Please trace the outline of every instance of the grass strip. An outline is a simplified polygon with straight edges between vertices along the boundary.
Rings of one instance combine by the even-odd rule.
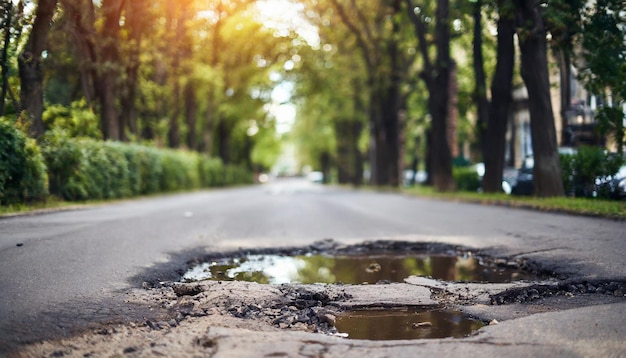
[[[417,186],[409,188],[403,188],[401,191],[407,194],[416,196],[459,201],[530,209],[534,210],[550,212],[557,212],[587,216],[608,218],[613,219],[626,220],[626,201],[615,201],[590,198],[581,198],[559,197],[542,198],[529,196],[512,196],[504,194],[497,194],[459,191],[448,193],[437,192],[433,187]]]

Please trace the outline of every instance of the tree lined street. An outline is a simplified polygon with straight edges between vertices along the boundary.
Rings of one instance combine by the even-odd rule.
[[[466,356],[626,356],[626,245],[626,158],[624,154],[626,103],[626,20],[623,0],[574,1],[508,0],[367,1],[347,0],[0,0],[1,75],[0,118],[0,333],[0,356],[270,356]],[[201,264],[224,273],[250,258],[251,253],[311,257],[323,266],[306,268],[312,273],[334,275],[327,261],[341,254],[363,257],[365,268],[342,261],[337,269],[357,283],[316,284],[221,281],[180,282],[186,271]],[[460,336],[460,324],[486,326],[461,339],[355,340],[335,323],[363,306],[379,312],[424,310],[427,317],[438,310],[453,309],[449,330]],[[440,329],[434,317],[400,327],[413,334]],[[466,280],[474,269],[497,276],[506,271],[512,282]],[[388,268],[402,279],[370,279]],[[381,254],[412,256],[396,262],[374,259]],[[392,326],[368,322],[367,328],[391,330]]]
[[[152,310],[126,302],[133,290],[140,290],[143,282],[177,280],[187,260],[197,258],[207,253],[244,248],[305,246],[329,238],[348,245],[378,239],[417,242],[435,242],[462,246],[498,257],[528,258],[547,271],[572,282],[594,281],[625,282],[623,243],[625,228],[624,222],[418,198],[398,194],[328,188],[297,179],[285,179],[261,186],[182,194],[101,205],[89,208],[0,219],[1,256],[0,285],[1,346],[6,350],[17,343],[68,335],[80,328],[107,321],[140,323],[167,313],[154,306]],[[624,298],[594,294],[572,298],[576,307],[604,303],[603,297],[621,302],[598,310],[608,309],[613,315],[610,322],[622,322]],[[626,351],[624,344],[613,341],[612,335],[602,336],[615,326],[594,327],[596,344],[606,338],[608,346]],[[551,335],[562,329],[544,323],[538,316],[535,329]],[[487,313],[507,311],[505,306],[484,307]],[[594,306],[586,308],[584,312],[595,312]],[[564,300],[563,308],[574,308]],[[520,319],[520,327],[530,328]],[[276,332],[278,338],[288,333]],[[554,304],[544,303],[555,311]],[[587,326],[573,329],[588,330]]]

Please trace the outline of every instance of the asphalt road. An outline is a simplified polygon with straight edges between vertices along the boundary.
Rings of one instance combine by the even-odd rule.
[[[209,191],[128,201],[75,210],[0,219],[0,348],[59,334],[69,334],[77,327],[95,320],[133,319],[149,313],[130,309],[124,305],[124,289],[141,286],[143,280],[153,275],[174,278],[174,269],[199,252],[241,247],[296,246],[327,238],[353,243],[376,239],[441,242],[477,248],[493,254],[530,257],[549,269],[571,277],[626,280],[626,222],[538,212],[526,210],[423,199],[398,194],[328,188],[297,180],[287,180],[261,186]]]

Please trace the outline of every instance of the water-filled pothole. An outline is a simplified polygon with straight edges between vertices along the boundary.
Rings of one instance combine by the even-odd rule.
[[[465,317],[461,312],[452,310],[434,310],[358,310],[346,312],[337,316],[335,326],[338,332],[346,334],[348,339],[387,340],[401,340],[430,339],[451,337],[456,338],[466,337],[485,325],[482,322]]]
[[[396,255],[392,254],[376,255],[345,255],[333,256],[308,254],[292,256],[278,255],[251,255],[240,258],[228,258],[211,261],[194,267],[183,276],[183,282],[191,282],[203,280],[237,281],[247,281],[267,284],[298,283],[306,284],[321,283],[333,283],[356,284],[384,282],[401,282],[409,276],[423,276],[446,281],[479,282],[501,283],[531,279],[530,275],[512,262],[497,262],[493,260],[486,260],[466,255],[459,256],[439,254]]]

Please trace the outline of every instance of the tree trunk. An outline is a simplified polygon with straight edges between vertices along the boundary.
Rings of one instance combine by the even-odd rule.
[[[429,108],[431,112],[432,119],[431,126],[432,134],[431,159],[432,181],[435,189],[442,192],[455,190],[455,183],[452,174],[452,161],[449,143],[448,144],[447,127],[448,91],[448,71],[443,69],[429,87]]]
[[[452,161],[447,129],[450,73],[452,62],[450,55],[449,0],[437,0],[435,33],[436,61],[431,62],[427,38],[427,27],[421,17],[415,14],[413,3],[409,0],[405,0],[408,15],[414,26],[416,35],[418,39],[418,45],[424,64],[422,75],[429,93],[428,104],[431,117],[431,125],[428,143],[427,167],[429,168],[428,181],[432,183],[438,191],[452,191],[456,188],[452,173]]]
[[[6,99],[9,88],[9,75],[8,52],[11,41],[12,15],[13,15],[13,5],[11,1],[8,1],[4,8],[5,14],[5,20],[3,25],[4,37],[1,60],[2,80],[2,88],[0,98],[0,116],[5,116],[5,107]]]
[[[452,60],[451,62],[448,87],[448,98],[447,102],[448,104],[446,125],[447,141],[450,149],[451,157],[455,158],[459,156],[459,150],[457,141],[458,111],[458,92],[457,69],[456,63]]]
[[[558,55],[558,59],[560,80],[560,101],[561,107],[560,111],[561,117],[561,141],[562,145],[571,145],[571,139],[568,130],[569,114],[571,107],[572,92],[571,73],[571,60],[568,52],[565,48],[556,49]]]
[[[180,89],[177,81],[173,88],[174,95],[171,103],[173,108],[169,116],[168,145],[171,148],[179,148],[181,143],[180,127],[179,123],[180,107]]]
[[[386,47],[390,70],[390,75],[387,75],[378,67],[378,77],[375,83],[377,95],[371,100],[378,101],[374,119],[376,123],[376,166],[372,173],[375,179],[374,184],[397,187],[400,183],[400,170],[399,166],[400,148],[399,112],[401,107],[401,98],[400,87],[402,80],[402,71],[399,56],[398,36],[400,29],[399,23],[394,21],[392,27],[392,34],[387,41]],[[400,0],[395,0],[391,10],[394,14],[398,14],[402,8]]]
[[[556,133],[550,95],[549,75],[547,61],[546,31],[542,17],[539,2],[535,0],[519,0],[516,4],[516,13],[519,22],[525,26],[518,29],[519,43],[521,54],[521,74],[528,91],[532,141],[534,157],[533,182],[534,194],[541,197],[564,196],[564,191],[561,174],[559,154],[557,148]]]
[[[477,108],[477,130],[478,140],[480,144],[481,153],[484,162],[488,152],[486,146],[486,137],[487,125],[489,121],[489,105],[487,97],[486,78],[484,67],[484,61],[482,47],[483,40],[482,39],[482,0],[477,0],[474,6],[473,17],[474,21],[473,40],[473,63],[475,78],[474,98]]]
[[[222,118],[218,123],[216,128],[217,132],[217,136],[218,154],[222,160],[223,164],[228,164],[231,162],[230,143],[230,135],[231,129],[228,124],[226,119]]]
[[[363,124],[359,121],[353,121],[352,124],[352,135],[353,141],[352,146],[353,166],[353,173],[352,184],[355,186],[359,186],[363,184],[363,156],[359,148],[359,141],[363,128]]]
[[[96,64],[98,60],[95,40],[96,38],[96,31],[94,27],[95,19],[95,9],[92,1],[80,0],[60,0],[63,8],[72,25],[70,35],[75,45],[75,50],[78,61],[78,71],[80,74],[81,87],[83,95],[88,105],[91,105],[99,95],[97,85],[100,82]]]
[[[118,116],[118,112],[116,106],[116,99],[117,85],[116,81],[119,77],[120,63],[119,52],[117,44],[119,40],[120,22],[123,0],[102,0],[102,10],[104,18],[104,23],[102,27],[99,54],[99,73],[100,75],[98,87],[99,88],[101,117],[102,128],[105,139],[120,140],[125,139],[125,121]]]
[[[187,145],[190,150],[198,150],[197,129],[197,118],[198,106],[197,101],[192,82],[190,80],[185,86],[184,92],[185,112],[186,123],[188,128],[187,137]]]
[[[433,136],[432,140],[433,150],[433,160],[432,164],[433,176],[433,184],[438,191],[451,191],[455,190],[455,183],[452,174],[452,163],[447,127],[449,92],[450,71],[452,64],[450,52],[449,7],[449,0],[439,0],[436,13],[436,36],[437,58],[435,74],[428,82],[429,96],[429,110],[431,111]]]
[[[497,25],[498,29],[497,42],[497,63],[491,88],[492,98],[486,131],[484,153],[485,173],[482,186],[484,191],[493,193],[502,191],[502,185],[506,146],[506,133],[512,99],[512,82],[514,67],[514,56],[515,52],[514,41],[514,22],[512,18],[506,15],[504,11],[500,11],[500,15]]]
[[[120,124],[126,124],[132,134],[138,135],[137,112],[136,102],[140,62],[140,54],[144,29],[144,12],[148,1],[135,0],[127,2],[126,24],[130,43],[130,49],[126,54],[126,63],[125,67],[126,75],[124,80],[125,86],[121,96],[121,111],[120,116],[121,120]]]
[[[384,175],[387,173],[385,157],[386,159],[386,145],[385,138],[382,127],[382,106],[380,98],[382,97],[377,90],[378,89],[377,84],[372,84],[368,87],[370,91],[369,110],[370,136],[371,145],[370,150],[370,162],[371,184],[376,186],[383,185],[387,179]]]
[[[43,99],[43,74],[42,53],[45,49],[47,45],[47,38],[51,27],[51,23],[56,9],[57,0],[40,0],[37,6],[34,23],[30,35],[22,53],[18,57],[18,62],[20,81],[20,92],[21,108],[30,123],[30,135],[36,138],[40,137],[44,131],[44,127],[42,118],[44,106]]]

